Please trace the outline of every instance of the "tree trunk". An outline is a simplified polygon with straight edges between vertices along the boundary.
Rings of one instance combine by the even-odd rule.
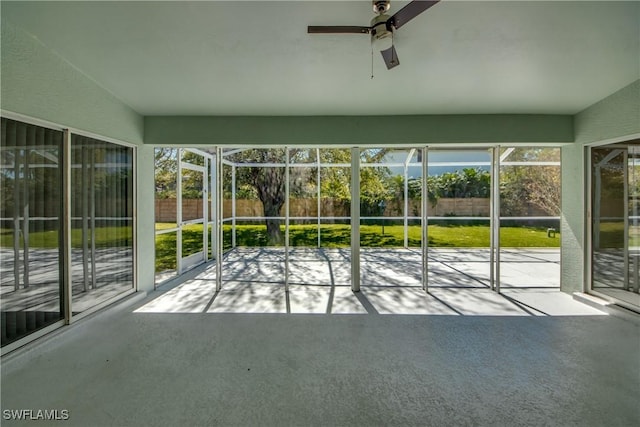
[[[280,227],[281,220],[274,218],[268,218],[264,221],[266,222],[268,244],[273,246],[282,245],[284,241],[284,237]],[[276,217],[280,215],[280,210],[283,204],[283,203],[274,202],[271,200],[263,201],[264,211],[264,217]]]
[[[280,228],[280,220],[272,217],[280,217],[280,211],[285,202],[285,168],[276,167],[260,168],[256,167],[251,169],[252,184],[257,191],[258,197],[261,201],[263,205],[265,220],[267,231],[268,244],[273,246],[282,245],[284,241],[283,234]]]

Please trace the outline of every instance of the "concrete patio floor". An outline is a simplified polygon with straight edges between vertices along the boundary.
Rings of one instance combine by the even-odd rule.
[[[217,294],[211,268],[192,272],[190,280],[154,291],[143,299],[121,304],[65,329],[52,339],[2,362],[2,409],[68,409],[69,419],[58,424],[73,426],[174,426],[178,425],[235,426],[540,426],[630,426],[639,424],[640,365],[637,358],[640,347],[640,322],[619,319],[582,304],[552,287],[511,287],[499,295],[483,286],[469,286],[474,278],[458,286],[433,287],[428,295],[418,286],[364,286],[360,293],[353,293],[332,261],[336,284],[291,285],[288,294],[281,283],[252,281],[231,275]],[[29,424],[3,418],[3,426]],[[264,265],[255,265],[256,271],[264,271]],[[375,268],[370,273],[389,274]],[[337,253],[334,262],[343,262]]]
[[[54,341],[2,365],[2,409],[68,409],[70,418],[57,424],[73,426],[310,426],[540,426],[633,426],[640,422],[637,398],[640,387],[640,366],[637,362],[640,332],[638,324],[611,316],[448,315],[430,316],[403,315],[267,314],[220,313],[148,313],[141,309],[159,297],[156,291],[145,300],[127,308],[116,308],[72,327]],[[3,420],[3,426],[26,425],[22,422]]]
[[[601,312],[576,301],[569,295],[559,291],[559,250],[537,249],[503,251],[501,267],[502,293],[497,293],[489,289],[489,251],[481,249],[453,249],[431,250],[429,258],[429,293],[422,290],[420,249],[363,249],[361,256],[361,292],[351,292],[350,281],[351,270],[349,250],[339,249],[297,249],[290,252],[289,293],[284,290],[284,252],[279,249],[236,249],[226,255],[223,264],[223,285],[221,291],[216,292],[215,285],[216,276],[215,267],[208,268],[191,279],[160,288],[165,293],[139,309],[140,312],[196,313],[200,312],[221,313],[374,314],[505,315],[601,315]]]

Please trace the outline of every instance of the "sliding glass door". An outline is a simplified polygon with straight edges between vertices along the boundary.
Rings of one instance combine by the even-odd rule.
[[[640,282],[639,277],[640,235],[639,219],[640,209],[640,142],[622,143],[590,148],[591,212],[591,290],[620,303],[630,305],[636,309],[640,307]]]
[[[2,144],[0,148],[1,208],[0,258],[2,311],[1,324],[3,353],[42,330],[71,321],[74,316],[97,309],[132,291],[134,287],[134,151],[131,147],[6,118],[2,118]]]
[[[134,288],[133,269],[133,205],[133,148],[118,145],[74,134],[71,138],[71,220],[72,252],[71,256],[73,313],[80,313]]]
[[[64,317],[64,305],[61,270],[62,254],[61,214],[62,210],[62,169],[61,160],[63,132],[2,118],[2,143],[0,149],[1,206],[0,263],[0,292],[2,301],[1,320],[2,343],[3,347],[38,330],[61,321]]]

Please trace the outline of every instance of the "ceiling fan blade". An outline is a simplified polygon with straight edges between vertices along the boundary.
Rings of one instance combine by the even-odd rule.
[[[391,69],[398,65],[399,65],[399,60],[394,46],[391,46],[391,47],[385,50],[381,51],[382,56],[387,67],[387,69]]]
[[[367,34],[371,31],[371,27],[353,26],[308,26],[308,34],[334,34],[338,33],[347,34]]]
[[[439,0],[432,1],[422,0],[414,0],[401,9],[397,12],[391,17],[387,20],[387,24],[393,25],[397,29],[429,8],[435,5]]]

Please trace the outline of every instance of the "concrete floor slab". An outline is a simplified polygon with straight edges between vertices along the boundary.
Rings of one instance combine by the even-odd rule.
[[[490,258],[490,250],[487,248],[470,248],[466,249],[440,248],[429,248],[429,254],[428,252],[429,261],[444,262],[487,262]]]
[[[287,313],[287,307],[284,287],[268,283],[252,283],[233,282],[225,284],[225,290],[211,296],[208,302],[209,306],[206,312],[215,313]]]
[[[225,279],[222,290],[216,292],[214,268],[210,268],[169,289],[155,291],[135,307],[111,310],[70,327],[56,341],[2,364],[2,409],[68,409],[68,426],[211,425],[273,426],[326,425],[355,426],[389,425],[568,426],[639,425],[640,415],[637,400],[640,390],[640,365],[636,362],[640,345],[640,322],[618,319],[576,301],[571,296],[550,288],[513,287],[496,294],[472,275],[481,262],[463,259],[464,252],[449,252],[447,261],[430,262],[429,294],[419,287],[410,253],[394,264],[377,262],[389,254],[376,253],[364,265],[362,290],[354,294],[349,286],[350,268],[342,254],[304,252],[293,264],[288,294],[276,274],[282,266],[277,255],[262,252],[252,259],[239,257],[229,262],[234,280]],[[543,263],[515,254],[505,265],[522,266],[522,270],[506,270],[517,284],[529,284],[527,275],[535,276]],[[22,424],[5,419],[2,426]]]
[[[327,262],[312,260],[290,260],[289,283],[299,283],[313,285],[320,285],[331,286],[332,284],[336,284],[336,276],[331,265]]]
[[[501,291],[501,295],[534,315],[559,316],[581,316],[602,315],[602,312],[594,308],[576,301],[571,295],[553,290],[511,289]]]
[[[291,285],[289,288],[289,292],[288,296],[289,300],[290,312],[295,314],[296,313],[323,314],[328,312],[330,305],[330,301],[332,288],[329,286],[321,286]]]
[[[335,287],[323,286],[291,285],[289,288],[289,296],[290,312],[296,314],[364,314],[366,311],[359,301],[356,295],[346,286],[339,286]]]
[[[464,262],[448,263],[430,261],[428,264],[428,278],[429,286],[438,287],[464,287],[485,288],[489,287],[489,279],[490,271],[489,266],[482,263]]]
[[[381,287],[367,287],[362,289],[359,297],[370,314],[391,314],[414,315],[455,315],[455,311],[431,295],[427,294],[419,287],[405,287],[401,288]]]
[[[493,315],[498,316],[522,316],[531,314],[497,293],[488,289],[463,289],[441,288],[430,289],[430,293],[440,301],[445,304],[458,314],[466,316],[473,315],[489,316]]]
[[[555,263],[545,262],[546,263],[536,262],[521,262],[501,262],[500,267],[500,280],[501,286],[522,287],[535,287],[560,288],[560,265]]]
[[[382,286],[397,287],[422,286],[422,272],[421,263],[417,262],[396,262],[390,263],[368,262],[361,264],[361,286]]]
[[[215,286],[212,288],[208,283],[203,285],[202,281],[189,281],[160,295],[138,310],[144,312],[152,313],[156,312],[173,313],[203,313],[209,301],[215,293]]]
[[[500,250],[500,261],[517,262],[521,261],[528,262],[532,262],[536,261],[541,262],[549,262],[560,263],[560,249],[558,248],[547,249],[543,248],[504,248]]]
[[[367,312],[366,308],[361,304],[357,293],[352,292],[350,286],[340,286],[333,289],[333,299],[330,299],[330,314],[366,314]]]
[[[557,290],[558,263],[546,260],[545,255],[551,259],[557,255],[553,250],[509,250],[509,261],[504,261],[501,266],[502,295],[489,290],[489,269],[487,263],[479,261],[487,254],[482,250],[435,250],[436,255],[444,255],[446,262],[429,261],[429,295],[422,291],[420,252],[412,249],[383,250],[373,249],[364,250],[361,265],[361,293],[355,294],[350,290],[351,274],[350,263],[344,261],[345,250],[299,248],[292,250],[289,277],[289,294],[284,291],[284,263],[273,261],[284,257],[283,248],[255,250],[243,249],[230,252],[225,259],[222,291],[215,292],[215,268],[208,268],[194,278],[186,281],[140,310],[152,312],[296,313],[316,314],[333,313],[421,314],[495,315],[550,315],[594,314],[592,309],[582,310],[569,298]],[[518,288],[528,292],[515,293]]]
[[[451,425],[499,426],[630,426],[640,424],[640,409],[637,404],[640,376],[637,358],[640,333],[638,324],[609,316],[483,316],[335,315],[142,313],[135,308],[107,313],[70,328],[58,345],[49,345],[22,362],[17,358],[2,367],[2,409],[67,409],[70,419],[61,424],[72,426],[165,426],[188,425],[288,426],[315,425],[363,426],[386,425],[446,426]],[[25,424],[3,419],[3,426]],[[454,290],[439,290],[442,299]],[[141,304],[148,304],[157,294]]]

